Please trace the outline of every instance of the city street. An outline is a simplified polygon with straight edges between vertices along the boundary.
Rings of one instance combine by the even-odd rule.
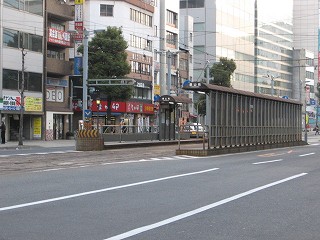
[[[16,155],[9,156],[5,159],[28,168],[26,169],[12,169],[7,163],[7,169],[1,169],[0,182],[1,193],[0,200],[0,240],[39,239],[95,239],[99,240],[110,239],[169,239],[246,239],[291,239],[317,239],[320,234],[319,225],[320,204],[318,200],[320,196],[319,142],[307,146],[290,148],[276,149],[238,154],[206,157],[174,156],[175,146],[168,146],[132,149],[124,149],[96,152],[65,152],[22,156]],[[27,161],[34,162],[28,167]]]

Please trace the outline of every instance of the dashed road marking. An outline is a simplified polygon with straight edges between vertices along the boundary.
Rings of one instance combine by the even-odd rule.
[[[279,159],[275,160],[273,160],[267,161],[259,162],[251,163],[255,165],[270,163],[283,161],[283,159]]]
[[[307,154],[298,155],[301,157],[313,155],[316,153],[309,153]]]

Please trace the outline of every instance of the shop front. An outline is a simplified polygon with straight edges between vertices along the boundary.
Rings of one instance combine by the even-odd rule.
[[[23,139],[28,140],[42,139],[42,131],[41,131],[43,123],[42,101],[43,101],[41,97],[26,96],[24,100],[25,100],[25,108],[23,114]],[[7,141],[19,141],[19,135],[21,112],[20,101],[21,97],[12,95],[3,95],[3,108],[1,111],[2,119],[5,123],[7,127],[6,136]]]
[[[143,132],[150,131],[150,126],[153,126],[154,122],[154,105],[149,103],[135,102],[127,101],[129,102],[113,101],[111,104],[111,125],[118,125],[123,124],[132,127],[129,129],[135,129],[134,132]],[[90,108],[92,112],[92,122],[93,126],[97,126],[97,122],[99,122],[99,126],[107,126],[107,101],[101,99],[99,105],[96,101],[92,101]],[[77,102],[74,102],[74,106],[75,116],[81,114],[82,108],[78,107]]]

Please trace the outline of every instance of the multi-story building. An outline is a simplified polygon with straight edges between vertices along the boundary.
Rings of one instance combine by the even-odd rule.
[[[279,1],[274,0],[270,1],[255,1],[255,13],[256,17],[255,28],[256,29],[255,36],[255,73],[256,77],[255,86],[255,92],[277,96],[292,98],[293,81],[292,70],[292,63],[293,55],[292,51],[293,47],[293,4],[292,0]],[[270,6],[274,6],[277,5],[280,7],[270,9]],[[269,14],[271,10],[273,14]]]
[[[19,1],[7,0],[2,0],[0,6],[0,103],[1,117],[7,126],[6,139],[11,140],[17,140],[20,126],[20,121],[21,114],[23,119],[23,132],[22,134],[24,139],[42,139],[43,116],[44,112],[43,103],[45,96],[43,92],[43,70],[44,66],[43,62],[44,46],[43,48],[44,32],[44,8],[42,0],[36,0],[31,2],[23,0]],[[24,111],[21,113],[21,97],[24,96]]]
[[[112,109],[113,119],[112,124],[117,124],[123,120],[129,125],[140,125],[147,126],[154,123],[156,124],[157,115],[154,110],[154,100],[161,94],[168,94],[170,89],[173,94],[177,94],[181,80],[188,77],[184,73],[184,69],[179,76],[179,45],[178,41],[179,31],[179,1],[164,1],[165,9],[165,19],[164,28],[161,28],[160,16],[162,13],[160,10],[161,3],[157,1],[139,0],[133,1],[129,0],[113,1],[90,0],[85,2],[83,6],[83,25],[89,33],[89,39],[93,37],[96,30],[106,29],[109,26],[121,27],[124,39],[128,42],[127,55],[128,53],[128,61],[131,66],[131,73],[126,76],[135,80],[134,91],[134,95],[128,102],[116,102],[111,106],[119,106],[115,109]],[[101,124],[106,124],[106,111],[96,111],[95,98],[92,102],[93,118],[98,114],[104,117],[100,117]],[[81,108],[75,107],[74,123],[81,119]],[[75,103],[80,102],[82,97],[80,93],[76,96]],[[101,100],[102,109],[104,109],[107,101]],[[167,67],[169,55],[171,62],[171,68]],[[166,87],[165,92],[159,92],[163,85]],[[164,70],[165,75],[161,76],[160,70]],[[169,84],[167,79],[171,79],[171,86],[167,87]],[[160,61],[160,57],[164,57],[165,61]]]
[[[71,117],[73,113],[70,96],[70,88],[68,76],[72,74],[72,65],[69,61],[68,48],[72,47],[70,35],[67,22],[74,19],[73,6],[69,5],[64,1],[35,0],[32,4],[23,0],[18,2],[10,0],[4,0],[0,7],[0,49],[1,53],[0,68],[0,86],[1,102],[0,106],[2,118],[7,126],[7,140],[17,140],[21,123],[19,118],[23,117],[23,139],[42,139],[49,140],[65,138],[66,134],[71,128]],[[21,112],[21,96],[24,100],[24,107]]]
[[[320,124],[320,117],[319,99],[316,97],[317,87],[320,83],[319,64],[320,53],[319,24],[319,0],[307,0],[302,2],[297,0],[294,0],[293,11],[293,25],[294,39],[293,37],[295,52],[301,53],[295,55],[293,69],[294,73],[294,97],[304,103],[304,106],[308,114],[307,125],[312,128],[317,124]]]
[[[195,0],[180,0],[180,14],[186,16],[192,16],[194,19],[194,63],[194,72],[193,81],[205,81],[204,74],[209,63],[209,68],[222,57],[226,57],[235,60],[237,67],[231,83],[234,88],[254,91],[254,37],[254,0],[243,0],[227,1],[219,0],[215,1]]]
[[[73,113],[72,104],[71,91],[69,79],[69,75],[73,75],[73,65],[71,61],[69,61],[69,48],[73,47],[72,38],[68,28],[69,26],[69,21],[74,21],[74,7],[62,1],[58,1],[46,0],[45,13],[45,34],[46,44],[44,50],[44,62],[45,66],[44,70],[44,85],[46,100],[44,105],[46,122],[45,127],[46,140],[62,139],[66,137],[66,133],[72,130],[72,117]]]
[[[194,64],[195,68],[194,73],[194,80],[197,81],[204,79],[204,70],[208,61],[212,63],[219,60],[220,56],[235,60],[237,67],[230,84],[237,89],[278,96],[285,96],[292,97],[292,53],[293,41],[292,18],[292,0],[280,1],[239,0],[225,1],[221,0],[213,1],[199,0],[201,1],[189,0],[180,0],[181,13],[184,15],[189,15],[193,16],[195,20],[194,27]],[[273,6],[281,4],[281,7],[273,7]]]

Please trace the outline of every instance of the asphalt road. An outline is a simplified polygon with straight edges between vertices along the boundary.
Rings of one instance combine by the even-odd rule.
[[[320,205],[320,172],[319,143],[308,146],[261,151],[238,154],[197,158],[185,156],[174,156],[174,150],[167,146],[153,149],[118,150],[92,153],[56,153],[21,156],[8,156],[8,160],[28,168],[0,169],[0,236],[0,240],[24,240],[53,239],[102,240],[107,239],[154,240],[190,239],[199,240],[248,240],[259,239],[263,240],[278,239],[299,240],[318,239],[320,235],[319,225]],[[41,164],[45,160],[47,165]]]

